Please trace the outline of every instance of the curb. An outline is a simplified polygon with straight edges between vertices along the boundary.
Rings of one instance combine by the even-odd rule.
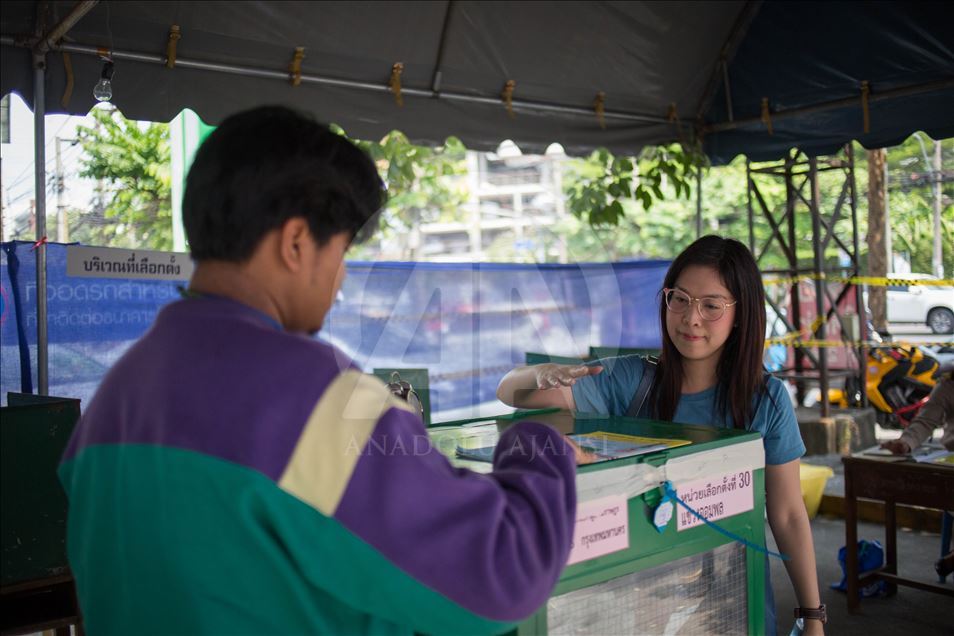
[[[902,504],[895,504],[897,527],[938,534],[940,533],[942,514],[940,510]],[[864,499],[857,499],[857,512],[858,520],[874,523],[884,524],[884,502]],[[845,501],[844,497],[824,494],[822,498],[818,513],[823,515],[845,519],[844,511]]]

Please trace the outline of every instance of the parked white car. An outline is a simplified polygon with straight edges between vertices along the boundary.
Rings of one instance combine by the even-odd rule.
[[[907,273],[905,274],[888,274],[887,277],[897,284],[887,286],[887,318],[889,323],[916,323],[925,324],[931,328],[934,333],[941,334],[954,333],[954,286],[919,285],[917,281],[938,280],[934,275],[916,273]]]

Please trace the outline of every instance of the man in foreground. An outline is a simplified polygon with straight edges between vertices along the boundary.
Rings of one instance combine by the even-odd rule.
[[[344,253],[350,243],[371,234],[382,199],[382,185],[371,160],[344,138],[286,108],[267,106],[226,119],[199,150],[188,177],[182,213],[196,269],[186,298],[162,309],[150,331],[114,365],[86,410],[63,459],[60,475],[70,501],[68,552],[89,633],[321,633],[325,634],[498,633],[535,612],[546,601],[568,557],[575,512],[575,452],[559,433],[541,424],[521,422],[502,434],[490,476],[454,469],[428,442],[422,421],[377,380],[361,373],[343,353],[310,337],[319,330],[345,274]]]

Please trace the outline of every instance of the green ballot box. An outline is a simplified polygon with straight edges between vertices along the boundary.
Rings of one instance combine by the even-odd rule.
[[[755,546],[764,546],[764,450],[758,433],[617,417],[602,417],[551,410],[521,413],[436,427],[429,431],[433,443],[457,465],[489,473],[491,463],[465,457],[490,457],[485,450],[495,444],[501,432],[521,419],[539,420],[569,435],[605,460],[579,467],[577,478],[578,505],[573,550],[555,591],[543,609],[517,629],[516,634],[759,634],[764,632],[765,554],[706,525],[675,502],[668,522],[661,483],[670,481],[678,497],[728,532]]]

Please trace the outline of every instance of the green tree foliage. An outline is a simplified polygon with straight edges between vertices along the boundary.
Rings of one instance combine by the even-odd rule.
[[[645,149],[636,157],[617,157],[602,149],[585,158],[566,160],[564,186],[570,216],[548,230],[548,239],[565,244],[565,250],[547,249],[548,258],[566,258],[577,261],[619,260],[629,258],[671,258],[696,238],[696,171],[704,160],[698,151],[676,144]],[[94,126],[78,128],[77,134],[84,151],[80,176],[99,180],[103,187],[92,211],[70,214],[73,239],[92,244],[134,248],[172,249],[169,126],[129,122],[116,109],[94,109]],[[400,245],[406,258],[421,259],[412,238],[421,223],[464,220],[465,204],[469,198],[465,176],[467,167],[465,147],[457,138],[448,138],[442,147],[432,148],[414,145],[398,130],[377,141],[356,141],[375,161],[390,192],[375,243],[387,241]],[[895,252],[910,260],[912,271],[931,272],[933,191],[925,176],[932,168],[933,144],[927,140],[925,153],[914,136],[889,151],[889,205]],[[748,205],[745,158],[740,157],[730,165],[703,169],[702,231],[718,233],[749,243]],[[753,227],[755,250],[763,269],[781,268],[787,265],[757,200],[753,200]],[[954,274],[954,187],[949,179],[942,189],[942,239],[945,273]],[[863,240],[867,227],[867,168],[864,150],[856,144],[857,219],[863,259],[867,248]],[[780,219],[785,205],[785,188],[782,179],[753,174],[766,206]],[[811,219],[804,211],[796,216],[795,243],[799,263],[806,266],[812,262]],[[842,178],[838,170],[820,173],[820,193],[823,209],[831,209],[839,196]],[[836,231],[850,245],[850,211],[846,205]],[[954,157],[954,142],[944,144],[942,163],[950,176]],[[824,256],[831,265],[845,258],[833,241]],[[373,254],[374,244],[356,249],[350,256],[358,259]]]
[[[888,150],[889,176],[889,205],[894,253],[907,260],[913,272],[933,273],[932,263],[934,236],[933,216],[935,203],[932,177],[934,169],[934,142],[922,133],[909,137],[903,144]],[[940,205],[942,261],[946,279],[954,277],[954,188],[954,140],[943,140],[942,145],[942,181]],[[921,136],[920,144],[917,135]]]
[[[80,176],[102,181],[103,189],[91,212],[84,215],[72,232],[72,239],[90,244],[116,247],[172,250],[171,215],[171,179],[168,124],[154,123],[145,124],[127,120],[117,109],[97,109],[90,113],[96,123],[91,127],[77,127],[77,136],[83,149]]]
[[[416,210],[421,211],[420,220],[424,222],[440,221],[442,212],[453,211],[467,199],[467,190],[448,177],[466,175],[465,148],[459,140],[453,137],[447,139],[444,145],[436,148],[413,145],[401,131],[391,131],[379,142],[354,140],[356,144],[367,152],[378,165],[389,192],[386,208],[390,213],[387,221],[398,227],[409,227],[410,220],[395,211]]]
[[[420,258],[411,239],[420,223],[459,220],[463,205],[468,199],[468,193],[462,178],[466,173],[466,149],[458,139],[450,136],[442,146],[434,148],[412,144],[401,131],[391,131],[379,141],[352,140],[370,155],[375,162],[388,190],[388,199],[381,215],[382,231],[376,234],[373,242],[390,239],[400,241],[407,258]],[[361,258],[370,252],[371,246],[355,246],[350,253],[351,258]],[[341,134],[346,134],[341,129],[336,127]]]
[[[672,258],[696,238],[695,161],[679,153],[679,147],[644,150],[639,161],[616,157],[602,149],[585,158],[569,160],[564,187],[573,217],[554,229],[566,237],[569,252],[574,260],[615,260],[623,258]],[[926,175],[931,168],[932,144],[927,149],[928,163],[915,137],[911,137],[902,144],[888,150],[890,177],[889,207],[896,253],[910,260],[912,271],[931,272],[933,194]],[[745,157],[739,157],[729,165],[703,169],[702,233],[715,233],[749,243],[748,200]],[[756,255],[763,269],[780,269],[789,266],[777,241],[770,240],[774,232],[757,199],[753,198],[752,228]],[[865,150],[855,143],[856,214],[862,265],[866,262],[867,200],[867,167]],[[950,275],[954,270],[954,186],[949,182],[942,188],[942,239],[945,272]],[[783,179],[753,172],[753,177],[764,202],[778,223],[783,217],[786,195]],[[795,250],[800,267],[809,267],[813,260],[812,223],[803,203],[799,202],[795,223]],[[845,182],[841,171],[832,170],[819,173],[819,193],[823,214],[831,215]],[[849,247],[853,243],[850,206],[845,202],[835,232]],[[824,258],[829,265],[838,265],[847,257],[833,240],[829,242]],[[954,160],[954,142],[945,141],[942,162],[948,176]],[[810,199],[809,187],[803,187],[802,196]],[[781,228],[788,242],[788,227]],[[800,186],[803,177],[797,177],[795,183]],[[753,170],[765,164],[753,164]]]
[[[623,258],[671,258],[696,238],[696,171],[703,160],[699,156],[684,152],[681,146],[645,148],[638,158],[616,158],[602,149],[585,158],[570,160],[564,185],[568,206],[574,217],[564,223],[570,254],[603,254],[611,260]],[[703,170],[703,191],[706,197],[703,208],[703,233],[714,232],[747,241],[747,212],[744,159],[739,159],[729,166]],[[784,200],[784,188],[768,186],[770,205]]]
[[[654,202],[666,199],[663,188],[669,188],[675,196],[689,198],[695,169],[704,161],[698,151],[686,149],[677,143],[667,146],[647,147],[636,157],[615,157],[605,149],[594,151],[588,158],[571,161],[565,191],[569,210],[577,217],[587,221],[593,227],[617,226],[626,214],[624,204],[629,201],[637,201],[644,210],[650,210]]]

